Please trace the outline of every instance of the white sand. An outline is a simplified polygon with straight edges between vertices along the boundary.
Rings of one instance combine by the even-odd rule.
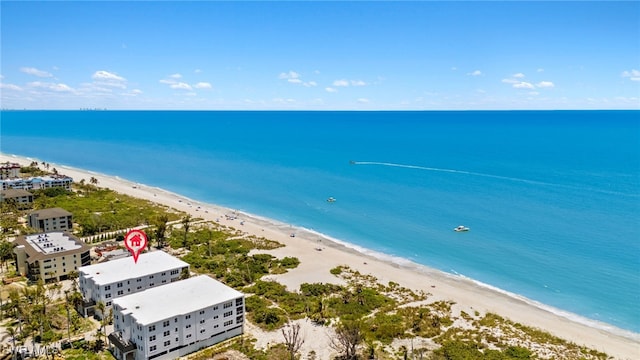
[[[383,284],[393,281],[413,290],[422,290],[432,294],[431,300],[454,300],[457,308],[472,314],[476,310],[482,313],[492,312],[516,322],[545,330],[559,337],[606,353],[618,359],[640,359],[640,334],[632,333],[604,324],[591,321],[569,314],[565,317],[557,315],[558,311],[551,312],[533,305],[531,301],[484,287],[468,280],[405,261],[394,263],[382,260],[373,253],[366,255],[342,244],[316,234],[295,228],[296,237],[289,237],[293,229],[288,225],[240,213],[238,219],[228,220],[224,215],[232,214],[234,210],[192,200],[173,193],[131,182],[114,177],[55,164],[50,164],[60,173],[70,176],[77,182],[84,178],[87,183],[92,176],[99,180],[98,186],[106,187],[121,193],[164,204],[182,211],[189,212],[192,216],[214,221],[219,218],[220,223],[253,234],[281,242],[287,246],[270,252],[278,257],[289,256],[297,257],[302,262],[299,267],[285,274],[270,277],[284,284],[291,290],[297,290],[302,282],[338,282],[337,278],[329,273],[330,269],[340,265],[347,265],[353,269],[376,277]],[[306,338],[305,350],[316,349],[326,346],[326,339],[312,340],[323,337],[315,335]],[[0,162],[12,161],[26,166],[33,160],[0,154]],[[271,335],[271,341],[283,342],[280,333]]]

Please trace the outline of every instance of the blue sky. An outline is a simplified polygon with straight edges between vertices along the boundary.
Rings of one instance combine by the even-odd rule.
[[[60,2],[1,1],[1,108],[53,109],[104,108],[112,109],[369,110],[545,109],[640,109],[640,2],[429,2],[225,2],[113,1]]]

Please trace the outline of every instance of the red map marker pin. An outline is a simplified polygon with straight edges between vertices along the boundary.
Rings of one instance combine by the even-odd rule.
[[[135,263],[137,263],[138,257],[141,252],[146,248],[147,244],[147,235],[141,230],[135,230],[135,229],[128,232],[124,239],[124,242],[127,249],[132,253]]]

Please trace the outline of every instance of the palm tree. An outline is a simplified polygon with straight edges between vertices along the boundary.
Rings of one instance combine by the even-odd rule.
[[[182,220],[181,222],[184,230],[184,235],[182,247],[185,248],[187,247],[187,235],[190,227],[191,215],[189,214],[187,214]]]
[[[156,220],[156,228],[155,230],[156,240],[158,244],[158,247],[162,247],[164,242],[166,230],[167,228],[167,224],[169,220],[168,215],[164,214],[161,214]]]
[[[101,319],[104,319],[105,317],[106,306],[104,302],[100,301],[98,301],[96,305],[96,308],[99,312],[100,310],[100,315]],[[104,323],[105,322],[101,321],[101,325],[102,331],[104,328]]]
[[[89,184],[96,185],[99,183],[98,179],[92,176],[89,181],[91,183]]]

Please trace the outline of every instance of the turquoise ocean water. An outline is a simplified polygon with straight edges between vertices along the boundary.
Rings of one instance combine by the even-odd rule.
[[[214,203],[309,229],[358,246],[425,265],[512,293],[522,295],[539,303],[589,319],[636,333],[640,332],[640,118],[639,111],[330,112],[244,112],[6,111],[1,113],[0,151],[90,170],[173,191],[199,201]],[[472,231],[458,234],[451,230],[462,223]],[[326,201],[330,195],[338,199],[334,204]]]

